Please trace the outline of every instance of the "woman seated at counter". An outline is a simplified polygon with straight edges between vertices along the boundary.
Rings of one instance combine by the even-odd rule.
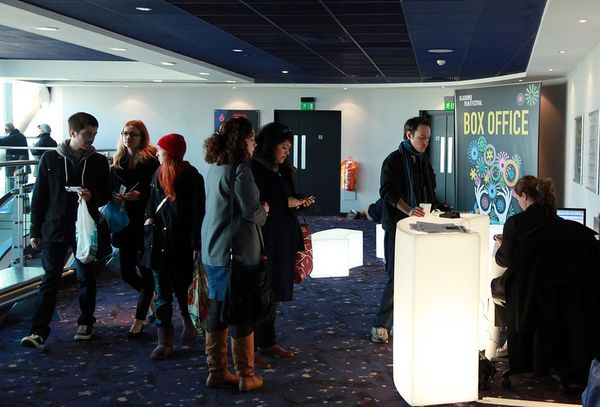
[[[501,323],[507,325],[510,374],[533,371],[538,377],[553,374],[563,389],[583,383],[591,360],[600,353],[600,331],[597,316],[600,312],[600,278],[597,273],[600,261],[597,241],[592,230],[576,222],[563,220],[556,215],[556,200],[552,181],[526,176],[518,180],[515,189],[516,198],[523,212],[512,216],[505,222],[502,238],[498,239],[500,246],[495,255],[496,263],[507,268],[504,275],[492,281],[492,295],[496,298],[505,296],[506,308]]]

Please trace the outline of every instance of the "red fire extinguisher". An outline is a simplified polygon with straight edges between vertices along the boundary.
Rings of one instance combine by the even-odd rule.
[[[352,156],[348,156],[348,158],[341,163],[341,189],[349,191],[354,191],[355,187],[356,179],[356,174],[358,166],[356,162],[353,160]]]

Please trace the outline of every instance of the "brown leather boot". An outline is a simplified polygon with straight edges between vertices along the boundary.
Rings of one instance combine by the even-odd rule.
[[[236,372],[240,377],[239,390],[244,392],[254,390],[262,387],[263,383],[262,377],[254,373],[254,333],[252,333],[245,337],[234,339],[232,337],[232,346],[234,363]]]
[[[181,337],[181,341],[182,345],[186,346],[190,346],[195,344],[197,339],[197,332],[190,317],[185,318],[181,318],[183,319],[184,328]]]
[[[234,385],[239,385],[240,377],[231,373],[228,369],[227,356],[227,343],[228,329],[206,333],[205,351],[207,358],[207,362],[209,370],[209,374],[206,383],[207,387],[216,387]]]
[[[173,346],[173,326],[169,327],[160,327],[157,329],[158,335],[158,344],[155,349],[151,352],[150,358],[154,360],[163,360],[167,358],[170,354]]]

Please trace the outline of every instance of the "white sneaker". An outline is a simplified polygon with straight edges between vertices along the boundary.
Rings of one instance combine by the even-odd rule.
[[[388,333],[387,329],[383,327],[372,327],[371,330],[371,340],[376,343],[388,343],[389,340]]]
[[[74,340],[88,340],[92,337],[94,330],[92,325],[79,325],[76,333],[74,336]]]
[[[27,347],[38,349],[43,349],[45,348],[44,339],[40,336],[36,334],[31,334],[21,339],[21,342],[20,342],[22,346]]]

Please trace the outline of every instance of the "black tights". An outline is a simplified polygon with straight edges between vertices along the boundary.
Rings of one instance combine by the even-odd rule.
[[[214,332],[223,330],[228,328],[228,325],[220,321],[221,310],[223,305],[222,301],[210,299],[210,308],[207,323],[207,328],[208,332]],[[231,337],[236,339],[248,336],[253,332],[252,325],[248,323],[237,325],[230,325],[229,328]]]

